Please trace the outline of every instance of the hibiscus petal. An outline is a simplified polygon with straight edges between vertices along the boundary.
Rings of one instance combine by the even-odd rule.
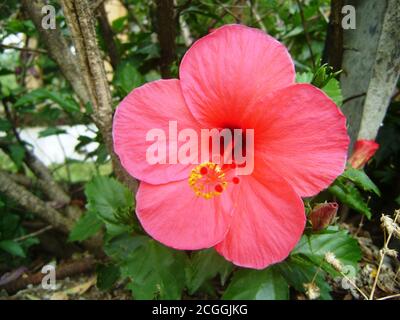
[[[268,176],[258,179],[252,176],[243,176],[239,185],[238,195],[236,202],[236,209],[233,215],[230,228],[224,240],[214,248],[228,260],[239,266],[258,269],[262,269],[270,265],[284,260],[297,243],[301,236],[305,225],[305,216],[303,202],[290,185],[283,179],[269,174]]]
[[[332,100],[327,97],[322,91],[308,84],[297,84],[275,92],[273,96],[257,106],[258,110],[253,112],[257,122],[255,131],[256,159],[255,170],[273,170],[288,181],[301,196],[313,196],[331,184],[337,176],[341,174],[345,167],[349,142],[346,126],[346,118]]]
[[[262,31],[241,25],[226,25],[216,30],[199,40],[187,51],[180,65],[180,77],[183,94],[190,110],[198,121],[205,125],[210,125],[214,127],[239,126],[242,117],[251,112],[251,105],[265,95],[277,89],[293,84],[295,76],[294,65],[286,48],[279,42]]]
[[[156,184],[165,183],[171,181],[175,181],[187,178],[190,165],[176,164],[172,164],[168,157],[169,151],[169,125],[170,121],[177,121],[177,132],[182,129],[192,128],[199,133],[198,124],[189,111],[183,99],[178,79],[171,80],[161,80],[152,82],[135,89],[121,102],[116,111],[113,123],[113,133],[114,147],[115,151],[118,155],[123,166],[131,175],[145,182]],[[149,147],[159,140],[161,145],[165,145],[166,164],[151,164],[145,156]],[[152,140],[146,142],[146,136],[150,130],[162,129],[166,136],[166,141],[156,137]],[[188,139],[178,143],[176,150],[186,141],[191,141]],[[196,150],[192,156],[197,157],[197,147]]]
[[[189,186],[188,181],[184,181],[172,182],[161,185],[153,185],[145,183],[141,183],[136,197],[137,201],[137,215],[144,229],[156,240],[168,246],[178,249],[189,250],[193,250],[212,247],[224,238],[228,229],[233,209],[231,196],[228,190],[225,191],[220,195],[208,200],[197,196]]]

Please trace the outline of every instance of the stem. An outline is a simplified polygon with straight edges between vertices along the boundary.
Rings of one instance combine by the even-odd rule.
[[[377,272],[373,286],[371,292],[369,299],[369,300],[373,300],[375,291],[383,263],[385,255],[385,251],[383,249],[381,256]],[[386,240],[384,244],[384,248],[387,248],[392,236],[393,232],[389,233]],[[399,215],[400,214],[400,210],[399,209],[396,213],[394,220],[394,223],[396,223]]]
[[[32,237],[34,237],[43,233],[51,229],[53,229],[53,226],[49,225],[41,229],[23,236],[13,239],[13,241],[18,242],[20,242]]]
[[[311,44],[311,39],[307,30],[307,26],[306,22],[302,5],[300,0],[296,0],[297,4],[299,8],[300,14],[304,32],[306,38],[306,42],[309,50],[312,62],[313,68],[315,71],[315,67],[316,68],[314,55]]]
[[[176,35],[176,24],[174,8],[174,4],[173,0],[156,0],[157,33],[160,46],[161,50],[160,65],[160,69],[162,77],[167,79],[172,77],[171,67],[176,57],[176,45],[175,41]]]
[[[394,298],[400,297],[400,294],[395,294],[393,295],[392,295],[384,297],[377,299],[378,300],[386,300]]]
[[[356,284],[342,272],[340,272],[342,276],[343,277],[360,293],[367,301],[368,299],[368,297]]]
[[[29,52],[44,54],[47,54],[47,51],[42,49],[37,49],[25,47],[19,47],[14,45],[10,45],[0,44],[0,47],[7,49],[12,49],[20,51]]]

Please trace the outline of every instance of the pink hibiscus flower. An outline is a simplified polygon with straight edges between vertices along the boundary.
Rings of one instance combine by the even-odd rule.
[[[114,146],[122,164],[129,173],[141,181],[137,195],[137,215],[144,229],[155,239],[168,246],[178,249],[192,250],[213,247],[228,260],[239,266],[261,269],[285,259],[301,237],[306,221],[301,197],[312,196],[328,186],[344,170],[349,139],[346,130],[346,119],[335,104],[320,90],[308,84],[294,84],[295,72],[293,62],[285,47],[275,39],[258,30],[241,25],[226,25],[210,33],[193,44],[181,61],[179,79],[153,81],[135,89],[121,102],[116,111],[113,127]],[[187,128],[200,132],[201,128],[254,129],[254,169],[251,175],[236,176],[234,166],[220,165],[210,162],[198,164],[149,164],[146,160],[146,151],[155,141],[146,141],[146,134],[152,129],[157,128],[168,132],[170,120],[177,122],[178,131]],[[188,142],[177,140],[178,148]],[[167,141],[177,138],[167,135]]]

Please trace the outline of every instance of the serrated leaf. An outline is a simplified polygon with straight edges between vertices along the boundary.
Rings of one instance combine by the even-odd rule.
[[[358,170],[353,168],[349,168],[345,170],[345,171],[341,176],[351,181],[357,185],[359,187],[366,191],[372,191],[379,196],[381,195],[379,189],[363,170]]]
[[[93,211],[88,211],[81,216],[74,226],[69,236],[69,241],[82,241],[87,239],[96,234],[100,230],[103,225],[103,223],[96,215]]]
[[[351,208],[365,215],[369,219],[371,219],[371,214],[370,210],[368,206],[364,200],[361,194],[356,187],[350,184],[346,184],[339,181],[341,180],[336,180],[334,184],[328,189],[330,193],[337,197],[341,202],[347,205]]]
[[[200,251],[193,254],[191,261],[191,268],[190,268],[187,286],[188,286],[189,294],[193,294],[207,281],[217,276],[220,273],[222,285],[233,268],[232,264],[227,261],[221,256],[213,249],[208,249],[206,250]]]
[[[262,270],[255,270],[243,269],[236,272],[233,277],[231,282],[225,292],[222,298],[228,300],[235,300],[239,299],[250,300],[287,300],[289,297],[289,288],[288,284],[281,274],[273,267]]]
[[[361,251],[356,240],[350,236],[346,230],[339,230],[338,227],[329,227],[326,232],[318,234],[304,235],[303,236],[291,254],[292,255],[296,255],[300,254],[305,256],[316,265],[320,266],[332,275],[337,276],[338,274],[336,270],[330,265],[324,261],[325,255],[328,252],[333,253],[343,266],[348,266],[356,270],[358,269],[358,262],[361,258]]]
[[[14,256],[22,257],[22,258],[26,257],[25,250],[24,252],[23,248],[20,243],[17,242],[12,240],[3,240],[1,241],[0,242],[0,249],[1,249],[5,251]]]
[[[328,82],[322,89],[338,106],[341,106],[343,102],[343,98],[342,95],[339,81],[334,78],[331,78]]]
[[[123,276],[130,278],[131,282],[127,287],[131,290],[134,298],[141,300],[153,299],[157,298],[162,299],[169,299],[173,300],[180,299],[185,283],[185,275],[184,271],[187,263],[187,257],[183,252],[170,249],[152,240],[148,240],[142,245],[137,247],[134,251],[130,253],[128,260],[121,264],[121,271]]]
[[[107,223],[119,224],[119,222],[114,214],[119,210],[123,210],[134,206],[134,199],[131,191],[116,180],[115,179],[103,176],[98,176],[86,185],[85,194],[88,200],[88,206],[89,211],[94,211],[100,219]]]
[[[313,78],[313,74],[310,72],[303,72],[301,73],[296,73],[296,82],[299,83],[311,83],[311,82]]]
[[[310,283],[314,281],[320,291],[320,299],[327,300],[331,300],[332,298],[330,295],[331,288],[325,279],[325,272],[321,270],[311,262],[297,255],[288,257],[288,259],[281,263],[275,266],[276,267],[288,283],[298,291],[301,292],[305,292],[304,284]]]

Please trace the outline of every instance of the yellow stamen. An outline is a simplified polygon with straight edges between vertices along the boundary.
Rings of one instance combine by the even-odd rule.
[[[188,182],[190,186],[198,197],[202,197],[206,199],[210,199],[221,194],[226,188],[228,184],[225,178],[225,174],[221,167],[214,163],[210,162],[205,162],[195,167],[191,172],[189,177]]]

